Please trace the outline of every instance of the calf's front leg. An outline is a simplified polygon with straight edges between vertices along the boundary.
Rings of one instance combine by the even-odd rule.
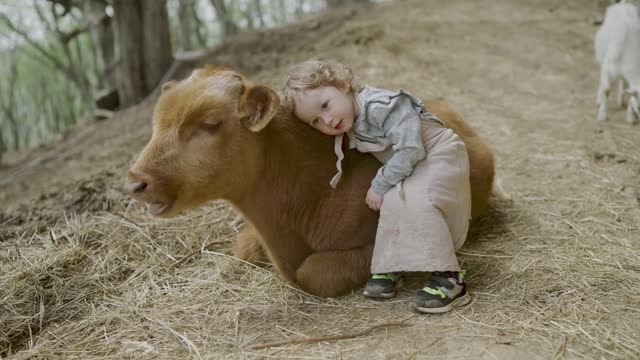
[[[336,250],[317,252],[313,253],[307,257],[296,271],[296,280],[302,289],[314,295],[325,297],[333,297],[343,295],[363,285],[368,279],[370,275],[370,266],[373,250],[373,244],[352,249],[344,250]]]
[[[264,264],[270,262],[268,257],[261,244],[261,237],[253,225],[247,222],[246,222],[243,228],[236,238],[234,252],[235,257],[253,264]]]

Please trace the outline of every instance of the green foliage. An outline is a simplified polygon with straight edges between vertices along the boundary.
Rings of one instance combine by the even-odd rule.
[[[21,43],[9,51],[0,54],[0,63],[5,64],[15,64],[15,76],[17,80],[13,85],[6,82],[0,82],[0,101],[4,111],[0,113],[0,137],[8,149],[18,149],[33,146],[49,140],[56,134],[75,124],[91,107],[90,101],[92,94],[82,94],[79,88],[70,81],[68,77],[45,61],[41,55],[37,54],[29,44]],[[78,63],[93,89],[101,82],[100,71],[97,67],[95,59],[80,57]],[[71,41],[72,49],[77,54],[91,54],[93,45],[88,35],[82,35]],[[62,49],[51,46],[50,39],[41,41],[59,61],[63,62]],[[7,79],[11,77],[12,66],[1,66],[0,71],[0,78]],[[11,94],[15,100],[10,105],[8,100]]]
[[[27,148],[50,140],[57,134],[85,118],[92,109],[93,93],[104,84],[104,70],[90,35],[87,31],[71,39],[65,48],[58,35],[47,31],[43,21],[67,34],[86,24],[86,19],[78,8],[56,20],[50,11],[51,1],[35,0],[30,4],[21,0],[13,0],[0,6],[0,16],[4,13],[17,28],[27,34],[33,43],[26,40],[5,22],[0,21],[0,76],[0,132],[0,156],[6,150]],[[280,26],[294,20],[303,13],[317,11],[325,6],[325,0],[237,0],[224,2],[229,13],[223,15],[230,17],[241,31],[264,27],[268,28]],[[219,19],[209,0],[195,0],[193,20],[195,30],[189,35],[195,49],[214,46],[223,40]],[[179,48],[178,6],[180,0],[167,0],[174,49]],[[58,5],[56,13],[61,14],[63,9]],[[13,77],[15,82],[3,81]],[[38,16],[36,5],[41,10]]]

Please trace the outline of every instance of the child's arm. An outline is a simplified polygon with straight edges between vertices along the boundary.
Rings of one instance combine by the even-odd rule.
[[[381,167],[372,182],[372,189],[380,195],[383,195],[405,178],[411,174],[416,163],[425,158],[425,151],[422,138],[421,119],[413,107],[410,98],[406,96],[401,96],[393,103],[393,107],[389,111],[388,104],[386,110],[381,103],[381,106],[374,105],[370,108],[372,116],[386,116],[382,124],[385,134],[389,139],[393,145],[394,154],[385,165]]]

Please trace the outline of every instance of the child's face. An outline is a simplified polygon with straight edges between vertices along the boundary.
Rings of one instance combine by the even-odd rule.
[[[355,99],[351,92],[347,89],[341,89],[334,86],[324,86],[311,89],[305,89],[294,95],[295,107],[295,115],[302,120],[323,133],[329,135],[335,135],[349,131],[352,127],[355,119],[358,116],[359,110],[355,103]]]

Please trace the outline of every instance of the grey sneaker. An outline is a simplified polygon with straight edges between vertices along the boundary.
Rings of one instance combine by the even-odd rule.
[[[396,288],[401,278],[400,273],[388,273],[384,274],[373,274],[371,279],[367,283],[365,288],[362,295],[372,298],[386,299],[394,297],[396,294]]]
[[[417,292],[412,300],[412,306],[414,310],[423,313],[431,313],[431,314],[448,312],[454,309],[468,304],[471,299],[466,291],[466,286],[463,278],[461,274],[457,272],[433,272],[428,285]]]

